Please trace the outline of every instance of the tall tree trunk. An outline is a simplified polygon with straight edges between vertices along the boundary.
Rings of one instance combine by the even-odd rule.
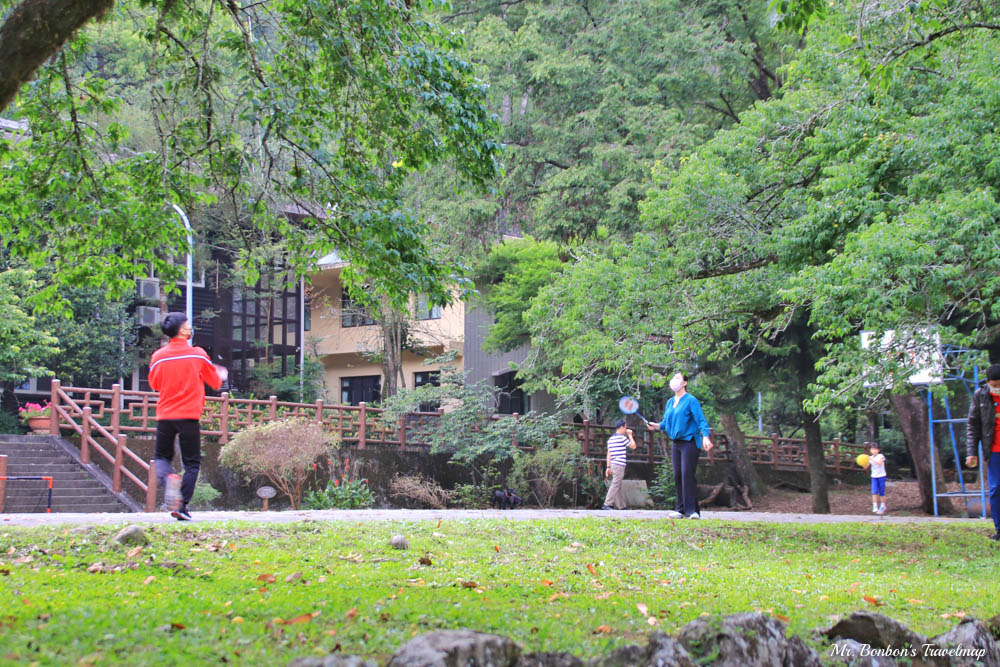
[[[930,449],[929,445],[930,427],[925,399],[918,393],[912,392],[908,394],[897,394],[890,398],[897,415],[914,467],[921,495],[921,505],[924,513],[933,514],[933,493]],[[938,498],[939,513],[948,514],[954,510],[950,498]],[[939,457],[935,464],[938,487],[943,490],[945,484]]]
[[[880,427],[879,412],[875,410],[871,410],[866,413],[866,442],[870,443],[879,441],[879,431]]]
[[[382,348],[381,362],[383,378],[383,384],[381,394],[382,398],[388,398],[396,395],[401,387],[405,386],[405,380],[403,372],[403,347],[407,333],[405,318],[398,313],[388,304],[384,303],[381,308]]]
[[[830,512],[828,489],[828,481],[825,466],[825,458],[818,415],[802,412],[803,428],[805,434],[812,499],[812,513],[824,514]]]
[[[59,52],[65,42],[81,27],[89,21],[104,14],[114,5],[113,0],[24,0],[14,8],[0,28],[0,111],[6,108],[13,100],[21,86],[31,80],[38,69],[45,61]]]
[[[758,497],[764,494],[766,490],[766,486],[754,467],[746,450],[745,437],[740,427],[735,414],[726,410],[720,410],[719,418],[727,437],[732,464],[740,478],[740,482],[746,485],[752,498]]]

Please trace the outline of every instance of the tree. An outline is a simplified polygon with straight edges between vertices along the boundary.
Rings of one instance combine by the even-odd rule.
[[[58,351],[56,338],[38,326],[36,319],[25,305],[25,299],[38,289],[39,284],[31,270],[9,268],[0,272],[0,324],[0,386],[5,392],[13,390],[14,386],[31,377],[39,377],[50,373],[44,363]]]
[[[142,109],[154,119],[156,150],[132,148],[120,106],[101,70],[80,73],[80,64],[91,55],[92,32],[81,30],[60,49],[64,34],[48,21],[40,24],[53,39],[38,42],[55,55],[20,95],[15,113],[30,123],[31,140],[0,143],[0,199],[7,213],[0,226],[4,251],[38,266],[51,263],[57,284],[106,285],[114,295],[130,291],[134,277],[145,274],[150,263],[163,278],[178,274],[163,248],[184,248],[184,234],[167,202],[181,202],[189,211],[217,200],[225,205],[230,238],[239,240],[240,259],[251,281],[260,264],[254,250],[261,240],[284,239],[288,268],[304,274],[324,252],[336,247],[380,293],[400,305],[414,291],[447,301],[455,267],[432,259],[423,222],[407,212],[399,191],[406,177],[431,165],[447,162],[474,187],[485,187],[498,174],[501,145],[492,138],[496,124],[484,105],[485,91],[469,64],[455,56],[460,38],[427,22],[411,2],[327,2],[292,0],[241,5],[213,0],[167,1],[159,4],[121,3],[118,20],[134,21],[133,32],[144,35],[148,80],[134,90],[129,110]],[[38,0],[24,0],[2,26],[8,32],[48,7]],[[59,302],[55,286],[34,297],[37,303]],[[32,50],[32,44],[4,36],[4,48]]]

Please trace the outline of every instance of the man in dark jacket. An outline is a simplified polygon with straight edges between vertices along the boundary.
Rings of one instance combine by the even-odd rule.
[[[991,539],[1000,541],[1000,441],[998,437],[1000,417],[1000,365],[994,364],[987,369],[985,382],[974,393],[970,408],[967,429],[967,449],[966,466],[972,468],[978,465],[978,446],[981,440],[989,482],[989,497],[990,509],[996,531]]]

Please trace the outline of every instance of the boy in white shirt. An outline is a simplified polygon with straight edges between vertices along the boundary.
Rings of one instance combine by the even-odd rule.
[[[871,469],[871,483],[873,508],[872,512],[880,515],[885,513],[886,507],[884,499],[885,493],[886,472],[885,465],[886,458],[880,452],[880,448],[878,443],[870,443],[869,447],[870,455],[868,463]]]

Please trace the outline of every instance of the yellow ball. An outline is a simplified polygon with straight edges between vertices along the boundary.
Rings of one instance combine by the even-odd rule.
[[[867,467],[869,463],[869,456],[866,454],[859,454],[856,459],[857,464],[861,467]]]

